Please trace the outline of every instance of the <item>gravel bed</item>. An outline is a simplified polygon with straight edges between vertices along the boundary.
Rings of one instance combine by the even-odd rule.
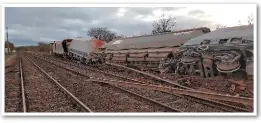
[[[195,102],[182,97],[180,97],[173,95],[165,93],[158,91],[147,90],[134,88],[129,88],[123,87],[126,89],[144,96],[151,99],[158,101],[165,104],[166,105],[179,109],[180,111],[189,112],[222,112],[221,110],[217,109],[214,108],[206,105]],[[93,72],[92,74],[94,74]]]
[[[111,73],[119,75],[128,77],[129,78],[135,78],[137,80],[151,84],[158,85],[166,86],[177,87],[173,85],[171,85],[169,84],[155,79],[139,73],[133,71],[118,67],[110,65],[103,64],[101,65],[95,65],[91,66],[92,68],[97,69],[104,71],[109,71]]]
[[[139,81],[145,82],[156,85],[169,86],[175,87],[173,86],[175,85],[171,85],[167,83],[165,83],[161,81],[155,80],[155,79],[144,75],[130,70],[128,70],[121,68],[109,65],[104,65],[106,64],[100,65],[85,66],[82,64],[78,63],[66,60],[67,59],[63,59],[53,56],[43,55],[49,59],[49,58],[54,59],[60,61],[60,64],[67,64],[80,65],[89,68],[100,70],[111,73],[119,75],[128,77],[129,78],[135,78],[137,80],[141,80]],[[115,77],[111,77],[113,76],[108,77],[108,75],[101,74],[97,76],[97,74],[95,74],[89,73],[94,71],[86,69],[84,70],[79,70],[74,68],[76,67],[72,66],[69,66],[70,69],[77,70],[79,72],[84,73],[88,72],[86,73],[92,74],[92,76],[102,77],[108,79],[113,78],[119,80],[126,80],[121,78]]]
[[[58,67],[46,62],[31,57],[35,61],[45,70],[61,83],[64,86],[86,104],[94,111],[97,112],[164,112],[165,110],[164,108],[151,103],[146,100],[141,99],[137,97],[122,91],[118,89],[116,89],[106,84],[102,84],[93,82],[90,82],[87,78],[74,74],[70,72],[64,71],[64,69],[58,68]],[[88,72],[88,74],[92,74],[94,73]],[[100,75],[95,75],[98,76]]]
[[[173,88],[173,85],[169,85],[168,83],[161,82],[163,81],[155,80],[155,79],[139,73],[129,70],[122,68],[109,65],[103,64],[102,65],[96,64],[98,65],[87,66],[82,64],[69,61],[65,59],[61,60],[60,58],[53,56],[45,56],[48,58],[54,59],[60,61],[60,64],[68,64],[79,65],[90,68],[100,70],[111,73],[118,75],[125,76],[129,78],[133,78],[140,81],[145,82],[156,85],[167,86],[172,86]],[[95,74],[89,73],[94,71],[90,70],[84,69],[86,70],[79,70],[74,68],[76,67],[72,66],[69,66],[71,69],[76,70],[82,73],[86,73],[92,74],[92,76],[102,77],[104,78],[108,78],[112,78],[120,80],[126,80],[121,78],[115,77],[111,77],[113,76],[108,77],[108,75],[101,74],[98,76]],[[177,77],[179,78],[183,77],[181,76]],[[162,78],[167,78],[163,76]]]
[[[158,91],[150,90],[139,89],[130,87],[122,87],[126,89],[134,92],[144,96],[148,98],[153,99],[157,101],[162,103],[171,107],[174,107],[178,109],[183,112],[225,112],[223,111],[218,109],[202,104],[198,103],[194,101],[189,100],[182,96],[177,96],[170,94]]]
[[[19,60],[17,56],[10,56],[11,58],[6,61],[5,76],[5,112],[22,112],[22,104],[21,89],[21,85],[19,77],[20,77],[19,68]]]
[[[64,92],[56,85],[51,81],[43,74],[36,67],[25,58],[23,58],[24,81],[25,87],[25,91],[27,107],[28,112],[83,112],[84,110],[77,104]]]
[[[161,74],[157,72],[153,71],[145,71],[159,76],[163,78],[172,79],[178,80],[176,79],[185,78],[181,81],[179,81],[180,84],[186,86],[197,89],[197,90],[209,92],[213,93],[227,94],[227,92],[231,90],[229,90],[231,83],[227,81],[224,81],[227,79],[223,77],[208,78],[204,78],[196,76],[178,75],[173,74],[169,73],[165,74]],[[122,74],[122,76],[127,76],[130,78],[134,78],[136,74],[136,76],[140,76],[139,72],[138,74],[134,72],[121,68],[116,67],[109,65],[94,65],[93,69],[94,68],[95,68],[112,73]],[[94,74],[91,76],[96,76],[100,78],[108,78],[108,76],[107,75],[99,74],[96,73],[91,71],[81,70],[83,68],[76,67],[75,70],[79,71],[86,72],[85,74]],[[63,61],[60,58],[52,56],[48,56],[46,57],[51,57],[52,59],[56,59],[62,63],[74,64],[78,64],[67,60]],[[193,102],[190,104],[197,103],[195,102],[187,99],[184,101],[180,101],[183,102],[189,101]],[[248,95],[252,94],[251,91],[250,92],[248,88],[247,90],[245,90],[249,92],[244,95]],[[201,109],[202,109],[203,112],[206,110],[202,108],[198,108]],[[132,72],[134,76],[130,76]],[[236,93],[242,93],[242,91],[240,91]],[[211,108],[213,107],[209,107],[211,112],[212,109]],[[167,105],[172,107],[171,105],[167,104]],[[169,101],[163,101],[166,102],[171,102]],[[143,77],[145,78],[143,79],[149,79],[147,78]],[[154,98],[149,97],[149,98],[154,99]],[[250,96],[245,96],[248,97],[252,97]],[[104,68],[101,66],[105,66]],[[233,94],[235,93],[231,93],[229,94]],[[240,94],[240,96],[242,95],[244,94]],[[113,78],[111,77],[109,77],[109,78]],[[207,108],[206,112],[208,110]],[[250,83],[252,82],[247,82]],[[250,86],[252,85],[251,83]],[[149,92],[152,93],[154,92]],[[199,104],[202,105],[204,104]]]
[[[179,84],[187,87],[203,91],[207,91],[213,93],[227,94],[234,95],[238,94],[243,97],[246,97],[253,98],[253,80],[251,83],[251,80],[245,81],[248,83],[245,90],[239,90],[231,91],[231,87],[232,83],[228,81],[229,77],[220,76],[208,78],[205,78],[197,76],[180,75],[176,75],[172,73],[167,73],[161,74],[161,73],[150,70],[146,71],[145,72],[156,75],[164,79],[168,79],[174,81],[181,79],[180,80],[182,81],[178,81]],[[119,74],[123,76],[126,76],[130,78],[137,78],[137,79],[142,81],[147,82],[154,84],[158,84],[160,83],[166,85],[165,83],[150,78],[138,73],[122,68],[109,65],[96,65],[92,68],[96,68],[105,71],[109,71],[112,73]]]

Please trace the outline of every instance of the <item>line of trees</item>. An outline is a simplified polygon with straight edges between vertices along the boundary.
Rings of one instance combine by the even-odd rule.
[[[167,16],[164,14],[162,14],[159,18],[158,20],[153,21],[152,25],[153,27],[151,34],[156,34],[168,32],[172,32],[176,26],[176,18],[171,16]],[[105,27],[98,27],[96,28],[92,28],[87,31],[87,35],[94,38],[106,41],[107,43],[115,39],[123,38],[125,36],[121,35],[118,35],[116,32],[112,31]],[[249,15],[247,19],[247,23],[250,25],[253,25],[254,21],[254,18],[252,13],[251,15]],[[227,26],[228,25],[218,24],[216,25],[216,29],[222,28],[226,28]],[[238,23],[238,25],[242,25],[240,20]],[[148,34],[140,34],[143,35],[150,35]]]
[[[45,52],[49,53],[50,51],[50,47],[49,43],[41,42],[39,42],[37,46],[24,46],[16,47],[16,50],[20,50],[21,52],[21,50],[26,51],[30,51],[41,52]]]
[[[152,25],[153,27],[152,32],[150,33],[155,34],[169,32],[171,32],[174,28],[176,24],[176,18],[175,18],[171,16],[166,17],[165,14],[162,14],[159,19],[159,20],[154,21]],[[87,31],[87,35],[93,38],[106,41],[107,43],[113,40],[122,38],[125,36],[117,34],[116,32],[112,31],[105,27],[95,27],[97,28],[92,28],[88,30]],[[147,34],[140,34],[143,35],[149,35]]]

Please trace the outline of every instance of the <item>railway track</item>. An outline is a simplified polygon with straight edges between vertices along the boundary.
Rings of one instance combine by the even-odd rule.
[[[140,80],[139,80],[134,77],[129,77],[122,75],[118,73],[114,73],[114,71],[109,71],[111,72],[105,71],[102,69],[98,69],[97,67],[99,66],[91,67],[83,66],[81,65],[72,63],[72,60],[63,59],[62,63],[63,62],[67,63],[65,64],[70,64],[75,66],[76,65],[81,68],[90,70],[98,72],[106,75],[113,76],[119,78],[121,78],[123,80],[130,80],[135,82],[144,83],[158,84],[159,85],[166,86],[177,87],[185,89],[193,89],[179,84],[177,82],[166,79],[163,79],[157,76],[147,73],[140,71],[139,71],[140,73],[138,74],[142,75],[144,79]],[[40,56],[48,59],[50,59],[49,56],[45,55],[42,55]],[[150,78],[151,81],[147,81],[149,78],[147,77],[151,77]],[[56,60],[57,62],[57,59],[53,59],[51,60]],[[147,80],[143,80],[146,78]],[[77,62],[79,61],[74,61]],[[106,69],[105,67],[104,69]],[[145,77],[144,75],[145,73]]]
[[[147,98],[143,96],[127,90],[123,88],[114,86],[112,85],[108,85],[114,88],[116,88],[116,89],[128,94],[129,95],[133,98],[133,97],[143,101],[143,102],[147,102],[145,104],[141,103],[138,107],[141,107],[141,109],[137,109],[139,113],[140,112],[144,112],[143,111],[142,107],[149,107],[145,105],[151,104],[150,105],[151,109],[148,110],[152,110],[148,112],[181,112],[178,109],[165,105],[157,101]],[[104,112],[104,111],[105,110],[108,110],[106,109],[105,109],[98,111],[99,112]],[[116,109],[113,111],[110,110],[110,112],[115,112],[116,110]],[[118,100],[115,98],[113,98],[113,100]],[[122,105],[118,104],[120,105],[116,105],[120,107]],[[84,88],[82,88],[88,90],[90,89]],[[109,107],[104,107],[107,108],[108,108],[109,111]],[[89,78],[88,76],[85,77]],[[145,112],[147,112],[146,110]],[[105,111],[106,112],[108,111]]]
[[[28,68],[24,71],[22,60],[22,58],[21,57],[19,61],[20,71],[21,88],[22,102],[23,112],[92,112],[92,110],[82,102],[79,99],[60,84],[53,78],[41,68],[27,57],[26,57],[28,61],[24,61],[28,63],[34,64],[33,65],[37,68]],[[43,74],[35,75],[31,74],[27,74],[27,72],[32,71],[36,72],[37,70]]]
[[[113,87],[118,89],[120,88],[121,90],[124,89],[124,91],[129,91],[127,92],[135,93],[135,95],[137,95],[141,96],[147,99],[154,100],[153,102],[160,102],[160,100],[155,101],[155,98],[151,99],[153,98],[144,97],[146,96],[139,93],[138,95],[134,90],[133,92],[133,90],[131,91],[130,89],[126,89],[125,87],[125,89],[122,87],[116,86],[111,84],[107,84],[110,86],[114,86]],[[67,71],[71,71],[72,73],[81,74],[81,76],[85,76],[87,78],[92,78],[89,80],[93,81],[93,78],[98,78],[96,77],[89,77],[89,74],[87,77],[87,74],[85,75],[80,72],[75,72],[74,70],[60,66],[61,65],[52,64],[56,66],[52,66],[55,67],[60,67],[58,68],[65,69]],[[187,110],[182,110],[176,109],[174,103],[172,106],[166,105],[167,106],[175,109],[179,111],[180,112],[184,112]],[[158,92],[158,95],[162,95],[164,93]],[[160,103],[164,105],[166,103],[162,102]],[[149,92],[152,93],[156,93],[153,91]],[[170,98],[172,98],[173,98],[173,96],[171,97],[171,95],[170,94]],[[174,101],[175,101],[175,99],[171,100]],[[45,60],[41,60],[39,61],[43,61]],[[99,84],[103,84],[105,83],[101,83]],[[165,96],[167,95],[165,94],[164,94]],[[95,83],[97,83],[96,81]],[[188,106],[187,108],[189,108]],[[183,107],[184,109],[184,106]]]
[[[19,62],[20,76],[21,88],[22,102],[22,110],[23,112],[27,112],[26,102],[25,95],[24,82],[23,73],[22,60],[20,56],[19,57]]]
[[[118,85],[131,86],[136,88],[149,89],[147,88],[154,90],[162,91],[164,92],[171,93],[174,95],[181,97],[185,97],[192,101],[199,102],[206,105],[217,108],[227,111],[234,112],[248,112],[251,110],[235,106],[230,105],[216,101],[210,100],[204,97],[205,95],[209,95],[208,93],[203,93],[205,94],[199,93],[201,94],[195,95],[198,96],[202,95],[204,96],[200,98],[194,97],[196,96],[194,95],[187,94],[185,93],[181,93],[177,94],[177,92],[180,90],[173,91],[175,92],[169,91],[164,91],[162,87],[156,87],[152,85],[153,86],[144,85],[144,82],[143,85],[142,85],[136,81],[134,81],[138,83],[128,82],[130,83],[128,83],[115,80],[105,81],[103,81],[101,77],[100,81],[99,78],[97,78],[94,80],[93,81],[115,85],[115,83],[117,83],[116,85]],[[219,99],[220,97],[221,96],[222,98],[225,97],[225,99],[229,99],[230,97],[231,96],[216,95],[215,96],[219,97],[214,99]],[[71,71],[75,72],[75,71],[75,70],[70,69],[59,66],[62,68]],[[81,65],[77,65],[70,63],[70,65],[78,66],[79,67]],[[79,72],[76,72],[77,73],[83,76],[85,76],[85,75]],[[69,64],[69,62],[67,61],[61,61],[64,62],[67,64]],[[50,63],[55,64],[55,63],[50,62],[51,60],[49,57],[49,61]],[[164,88],[169,90],[171,89],[169,88]],[[193,91],[190,93],[195,93],[195,91]],[[183,92],[188,92],[188,90],[187,90]],[[211,95],[209,96],[213,96],[213,94],[209,94]],[[80,67],[83,68],[88,68],[86,67]],[[128,80],[132,80],[134,79],[130,79]],[[231,98],[235,99],[234,97]],[[122,78],[122,76],[119,77]],[[154,89],[157,88],[159,89]],[[44,60],[43,58],[42,60]],[[47,59],[46,61],[48,61]],[[61,62],[60,60],[59,62]],[[93,70],[92,68],[91,70]],[[187,96],[184,96],[185,95]]]
[[[195,90],[206,90],[211,93],[217,93],[227,95],[234,95],[236,94],[231,91],[230,92],[228,86],[228,82],[224,82],[221,84],[219,83],[217,86],[218,90],[215,89],[217,88],[211,88],[211,86],[215,84],[212,83],[218,81],[216,80],[222,80],[217,78],[212,78],[213,80],[211,83],[211,81],[207,79],[194,76],[173,75],[167,74],[161,74],[149,71],[142,71],[124,66],[118,64],[114,64],[108,63],[107,64],[90,66],[90,67],[100,69],[98,70],[105,71],[109,71],[114,74],[128,77],[129,78],[136,78],[140,81],[143,81],[145,85],[145,83],[149,83],[155,85],[160,85],[166,87],[171,87],[184,89]],[[169,85],[166,81],[170,83],[180,83],[183,85],[182,87],[178,86],[167,86]],[[229,91],[223,91],[225,88],[223,87],[227,87],[226,89]],[[225,84],[222,86],[219,85]]]

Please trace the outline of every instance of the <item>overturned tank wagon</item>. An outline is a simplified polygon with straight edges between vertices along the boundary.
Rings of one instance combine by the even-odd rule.
[[[249,76],[253,76],[253,59],[254,55],[253,50],[253,25],[249,25],[245,26],[241,26],[225,28],[222,28],[200,36],[191,39],[184,43],[183,47],[180,47],[176,57],[162,63],[160,67],[162,72],[168,72],[173,71],[177,74],[195,75],[199,75],[204,77],[208,77],[221,76],[219,75],[238,77],[245,79]]]
[[[103,46],[106,48],[105,54],[106,52],[106,62],[109,62],[123,64],[130,66],[138,67],[142,69],[147,69],[147,68],[156,70],[160,70],[158,68],[161,60],[167,60],[172,58],[176,52],[178,48],[179,47],[185,42],[193,38],[204,34],[210,32],[210,29],[205,27],[201,27],[203,28],[197,28],[177,31],[169,33],[162,33],[162,34],[142,36],[125,38],[115,40],[108,43]]]

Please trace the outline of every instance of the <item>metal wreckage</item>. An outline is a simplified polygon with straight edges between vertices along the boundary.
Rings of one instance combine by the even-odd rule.
[[[181,75],[196,75],[204,77],[225,76],[237,76],[246,79],[249,77],[253,76],[253,25],[247,25],[243,26],[240,26],[218,29],[211,32],[209,28],[204,27],[200,28],[189,29],[159,34],[124,38],[115,40],[105,44],[101,40],[91,40],[80,38],[61,41],[64,43],[54,42],[51,43],[52,50],[51,52],[57,55],[65,55],[71,59],[76,59],[86,64],[101,63],[108,62],[113,63],[122,64],[144,70],[148,69],[158,71],[162,73],[173,73]]]
[[[253,75],[253,25],[248,25],[246,26],[241,26],[217,29],[217,30],[210,32],[210,29],[206,28],[200,28],[184,30],[168,33],[161,34],[127,38],[113,41],[105,45],[106,51],[106,62],[112,62],[131,66],[142,69],[148,69],[148,68],[160,71],[162,73],[172,72],[181,75],[196,75],[204,77],[225,76],[233,76],[240,77],[244,79]]]

